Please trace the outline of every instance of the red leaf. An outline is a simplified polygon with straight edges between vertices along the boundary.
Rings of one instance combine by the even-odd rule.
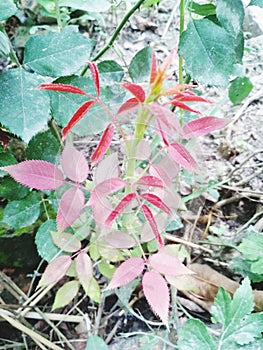
[[[186,169],[190,171],[194,171],[197,166],[197,164],[196,162],[187,150],[183,145],[176,142],[174,142],[169,145],[168,150],[169,154],[173,159],[175,161],[181,165]]]
[[[62,130],[62,134],[63,138],[65,138],[69,132],[83,117],[88,111],[95,103],[94,99],[89,101],[85,102],[74,114],[68,123]]]
[[[180,124],[177,118],[173,112],[167,107],[160,105],[156,103],[151,103],[153,104],[148,105],[148,107],[152,114],[168,127],[171,131],[174,130],[178,132],[180,132],[181,128]]]
[[[95,164],[99,162],[102,158],[108,149],[112,140],[114,133],[114,126],[111,124],[109,124],[105,130],[102,136],[98,145],[95,150],[91,156],[91,160],[93,164]]]
[[[142,207],[143,213],[146,219],[149,223],[155,236],[156,237],[159,248],[163,247],[164,245],[164,243],[158,230],[158,228],[155,220],[150,209],[146,205],[142,205]]]
[[[173,180],[178,176],[180,168],[179,168],[178,164],[174,162],[172,158],[168,155],[164,157],[163,157],[159,163],[153,164],[151,165],[150,169],[150,173],[155,176],[160,178],[163,182],[165,184],[165,188],[171,186]]]
[[[63,195],[60,201],[59,207],[56,220],[57,222],[57,227],[59,231],[63,231],[73,223],[79,216],[81,212],[84,207],[85,200],[83,192],[80,189],[76,188],[69,188]]]
[[[60,169],[53,164],[49,162],[40,160],[29,160],[16,164],[7,166],[0,168],[8,173],[17,181],[26,186],[37,189],[42,190],[53,190],[59,188],[64,182],[64,177]]]
[[[122,198],[122,199],[114,209],[111,213],[106,220],[105,224],[108,226],[116,219],[116,217],[120,215],[123,211],[130,203],[135,197],[136,196],[134,193],[130,193],[128,194]]]
[[[78,183],[81,183],[86,180],[89,173],[89,168],[88,163],[85,158],[83,154],[72,146],[68,144],[67,143],[62,153],[62,167],[66,176],[71,180]]]
[[[180,100],[182,102],[200,102],[211,103],[210,101],[190,91],[183,91],[185,92],[180,92],[178,93],[172,98],[173,100],[176,99]]]
[[[101,96],[100,95],[100,85],[99,76],[99,72],[95,63],[91,62],[88,62],[89,67],[92,75],[93,80],[95,85],[97,97]]]
[[[138,107],[139,105],[139,103],[137,99],[135,98],[131,98],[129,99],[122,104],[117,112],[117,114],[120,114],[127,111]]]
[[[154,254],[149,257],[149,262],[151,266],[159,272],[166,275],[178,276],[183,275],[189,274],[193,274],[193,272],[184,265],[177,257],[161,252]]]
[[[119,162],[118,155],[115,151],[115,153],[111,153],[111,154],[100,161],[95,169],[94,174],[94,181],[97,185],[98,184],[108,179],[113,178],[118,178],[120,173],[119,168]]]
[[[71,264],[71,257],[68,255],[61,255],[56,258],[49,263],[44,272],[39,282],[38,287],[45,286],[55,283],[56,283],[65,275]]]
[[[200,114],[200,112],[191,108],[187,105],[183,103],[176,99],[173,99],[169,101],[169,104],[171,104],[182,109],[198,114]]]
[[[66,92],[76,94],[80,94],[87,95],[87,93],[81,89],[77,87],[71,85],[65,84],[42,84],[37,88],[40,90],[48,90],[62,92]]]
[[[125,249],[126,248],[131,248],[137,245],[137,244],[133,237],[131,237],[128,233],[120,231],[116,231],[107,235],[106,240],[106,242],[110,245],[115,248]]]
[[[154,81],[157,75],[157,61],[155,53],[153,51],[152,58],[151,70],[150,75],[150,83],[151,85]]]
[[[155,177],[157,176],[149,175],[144,175],[146,176],[142,176],[136,183],[136,184],[141,185],[149,186],[151,187],[164,188],[164,184],[161,178]]]
[[[146,298],[154,313],[158,315],[163,322],[167,325],[168,323],[169,306],[170,302],[169,289],[167,284],[164,278],[159,274],[153,271],[147,271],[143,276],[142,281],[143,291]]]
[[[183,138],[188,139],[199,136],[204,135],[215,130],[217,130],[225,127],[229,122],[228,120],[224,118],[220,118],[209,116],[205,117],[204,117],[194,120],[193,120],[184,125],[183,130]]]
[[[136,278],[143,272],[144,266],[144,261],[142,258],[138,257],[132,257],[122,263],[115,271],[111,281],[106,289],[112,289],[117,288],[126,284],[127,284]]]
[[[140,85],[132,83],[127,82],[123,82],[119,84],[127,90],[132,93],[139,102],[144,102],[145,100],[145,94],[144,90]]]
[[[141,197],[155,206],[169,215],[172,215],[172,212],[168,206],[156,195],[152,193],[145,193],[140,195],[142,196]]]
[[[90,282],[91,278],[92,280],[93,273],[93,269],[92,262],[90,258],[86,253],[82,252],[80,252],[76,258],[74,260],[76,264],[75,267],[78,278],[86,294],[88,294]]]

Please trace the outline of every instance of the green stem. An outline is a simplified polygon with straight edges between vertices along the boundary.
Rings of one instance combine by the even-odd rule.
[[[180,3],[180,23],[179,27],[180,37],[184,30],[185,14],[185,5],[184,0],[181,0]],[[183,84],[183,59],[181,55],[179,55],[179,84]]]
[[[121,31],[122,29],[136,10],[140,7],[145,0],[139,0],[127,13],[123,18],[122,20],[116,29],[108,43],[104,46],[100,52],[91,60],[94,61],[95,61],[99,59],[103,54],[109,50],[114,42]],[[86,72],[88,68],[88,66],[86,66],[83,70],[81,74],[82,76],[85,75]]]
[[[63,27],[63,24],[62,23],[60,9],[59,4],[59,0],[55,0],[55,6],[56,14],[57,24],[60,31]]]

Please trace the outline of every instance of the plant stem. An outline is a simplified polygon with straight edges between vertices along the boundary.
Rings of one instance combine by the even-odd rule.
[[[119,34],[122,29],[136,10],[140,7],[145,0],[139,0],[127,13],[123,18],[122,20],[116,29],[108,43],[104,46],[104,48],[91,60],[94,61],[95,61],[99,59],[103,54],[109,50]],[[87,66],[86,66],[81,74],[83,76],[86,72],[88,68]]]
[[[185,9],[185,4],[184,0],[181,0],[180,3],[180,22],[179,29],[180,37],[184,30],[184,26],[185,12],[184,7]],[[181,55],[179,55],[179,84],[183,84],[183,59]]]
[[[57,24],[60,31],[63,27],[63,26],[61,18],[59,3],[59,0],[55,0],[55,6],[56,14]]]

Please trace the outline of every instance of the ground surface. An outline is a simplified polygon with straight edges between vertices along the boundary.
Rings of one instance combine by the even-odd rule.
[[[227,97],[227,92],[222,89],[201,87],[206,97],[212,101],[213,105],[209,107],[213,115],[224,116],[230,120],[230,124],[222,131],[203,138],[199,141],[196,154],[202,167],[196,178],[196,183],[182,183],[180,190],[182,195],[189,195],[194,187],[199,188],[211,180],[224,183],[215,188],[219,197],[215,198],[214,193],[206,191],[196,199],[192,199],[187,203],[188,211],[180,216],[185,227],[175,233],[176,237],[198,244],[199,240],[216,243],[229,243],[240,240],[248,224],[256,225],[258,231],[262,231],[263,197],[263,144],[262,140],[263,124],[263,82],[262,78],[263,66],[263,35],[257,36],[248,33],[245,45],[248,49],[244,56],[244,67],[254,86],[250,96],[239,105],[233,106]],[[63,322],[58,326],[61,332],[69,339],[75,340],[74,349],[84,349],[87,335],[87,324],[95,322],[98,334],[111,343],[109,349],[138,349],[150,341],[147,337],[150,328],[135,317],[124,312],[114,297],[109,297],[99,308],[87,306],[84,297],[75,313],[82,321],[78,326],[70,320],[70,308],[63,310]],[[131,19],[114,45],[114,50],[109,51],[103,58],[116,59],[121,65],[128,64],[136,52],[147,45],[151,45],[156,52],[160,61],[178,44],[178,19],[173,2],[165,1],[155,10],[145,9]],[[194,247],[186,245],[194,262],[201,263],[213,269],[207,273],[216,276],[216,271],[239,282],[240,277],[227,268],[235,252],[230,249],[225,249],[219,245],[207,244]],[[203,303],[189,295],[179,294],[180,302],[196,317],[208,321],[211,298],[209,289]],[[13,290],[13,301],[18,303],[24,296],[21,287],[21,283],[26,293],[31,280],[19,275],[13,280],[6,279],[5,275],[1,275],[1,287],[7,292]],[[107,35],[111,35],[126,9],[118,9],[116,13],[108,15],[106,19],[106,27],[102,29]],[[133,306],[137,313],[142,313],[144,317],[154,322],[158,321],[149,310],[145,300],[139,295],[139,299]],[[10,344],[16,339],[21,344],[20,332],[15,331],[1,321],[0,328],[0,339],[9,336]],[[38,321],[34,327],[47,335],[52,333],[43,321]],[[144,338],[139,334],[131,338],[121,338],[120,333],[144,332]],[[86,319],[82,316],[88,307],[90,312]],[[184,313],[179,313],[181,323],[185,321]],[[152,346],[152,349],[161,349],[162,343]],[[163,336],[172,341],[172,334]],[[47,296],[52,303],[53,293]],[[102,39],[96,50],[103,46]],[[177,67],[176,61],[174,66],[175,72]],[[257,285],[258,290],[263,286]]]

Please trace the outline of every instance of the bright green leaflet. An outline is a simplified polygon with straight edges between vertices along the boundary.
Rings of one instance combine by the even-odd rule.
[[[16,229],[26,227],[32,225],[39,218],[40,210],[41,198],[39,194],[35,192],[31,192],[27,197],[21,200],[17,201],[12,201],[8,203],[4,209],[3,216],[3,221],[11,227]]]
[[[75,26],[69,26],[60,32],[51,32],[31,37],[26,43],[23,63],[34,71],[42,75],[47,76],[56,77],[70,75],[75,73],[79,70],[86,64],[90,57],[90,55],[94,45],[94,40],[90,40],[90,39],[77,32]]]
[[[0,123],[7,128],[13,133],[21,137],[27,143],[31,138],[33,136],[45,126],[49,117],[50,106],[49,105],[48,92],[35,90],[44,80],[35,74],[29,73],[22,69],[12,69],[0,75]]]
[[[186,30],[182,33],[179,44],[179,53],[185,60],[185,71],[190,74],[192,78],[202,84],[218,86],[226,86],[229,78],[233,71],[235,60],[235,54],[233,41],[230,35],[222,28],[208,19],[191,20]]]
[[[237,104],[241,103],[249,94],[252,90],[253,89],[253,85],[249,78],[247,77],[238,77],[232,82],[229,91],[229,97],[232,103],[236,105]]]
[[[216,13],[217,17],[220,22],[220,23],[226,30],[228,32],[234,37],[238,37],[237,36],[242,29],[242,26],[244,18],[244,9],[243,5],[242,0],[217,0],[216,3]]]
[[[3,21],[14,15],[17,11],[17,8],[12,0],[1,0],[0,7],[0,21]]]

